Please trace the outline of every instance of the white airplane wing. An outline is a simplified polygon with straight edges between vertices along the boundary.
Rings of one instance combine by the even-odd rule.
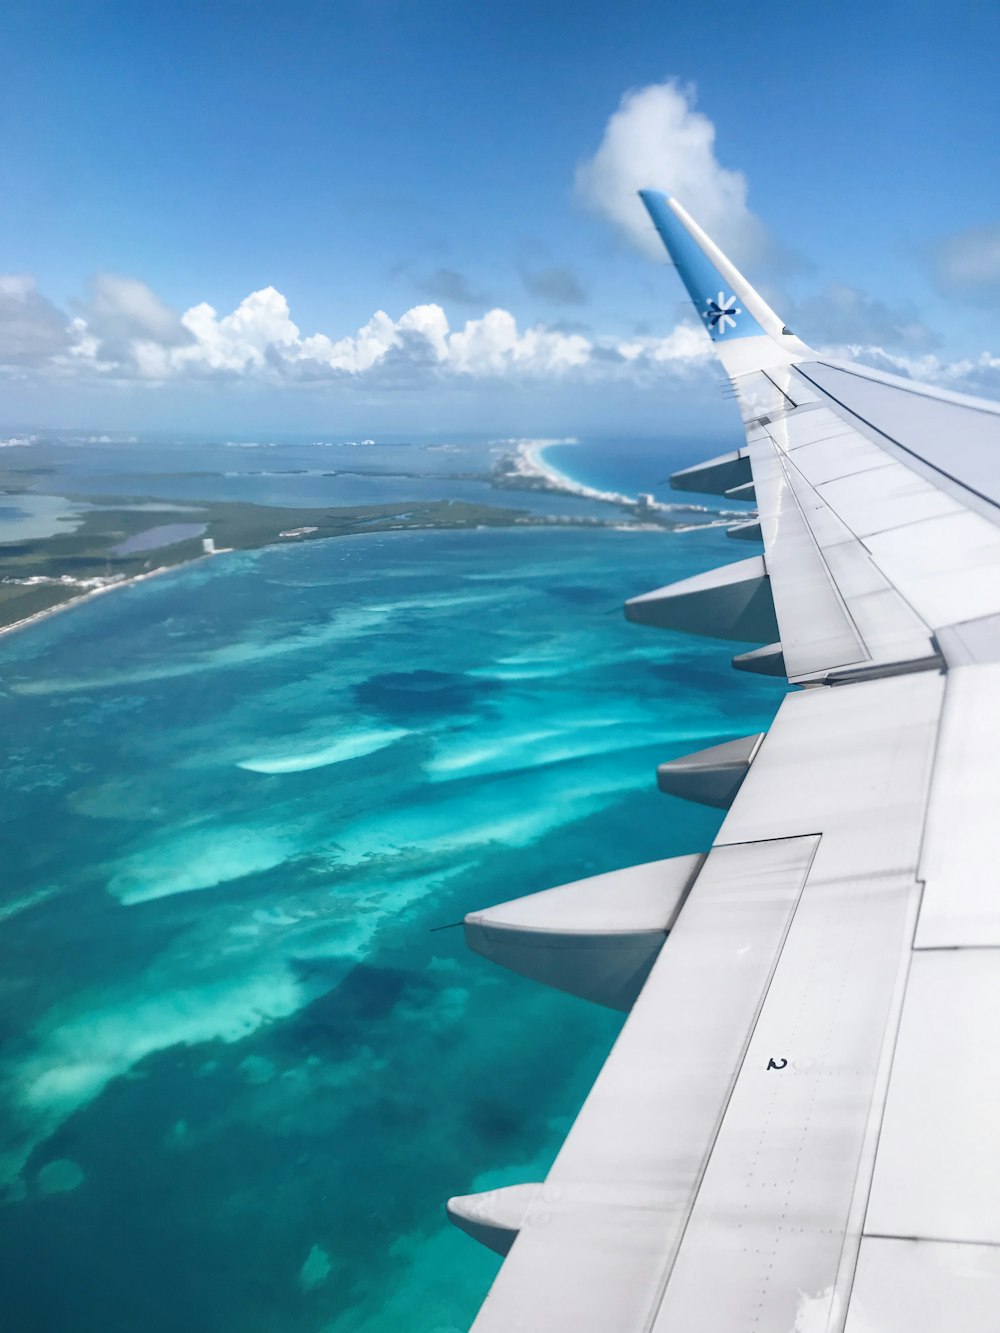
[[[507,1257],[473,1327],[482,1333],[999,1333],[1000,1315],[1000,407],[822,358],[793,335],[674,200],[647,192],[642,196],[734,385],[746,425],[746,448],[674,476],[676,488],[756,497],[759,518],[732,529],[747,557],[717,571],[632,598],[625,615],[640,624],[762,645],[733,659],[735,667],[787,677],[792,685],[769,730],[662,766],[661,788],[729,810],[708,854],[633,867],[473,913],[465,922],[470,947],[515,970],[630,1014],[547,1179],[448,1202],[453,1221]]]

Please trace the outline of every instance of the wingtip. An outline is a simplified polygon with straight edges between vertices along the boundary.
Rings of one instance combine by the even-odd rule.
[[[676,199],[659,190],[641,189],[638,194],[660,238],[713,342],[718,345],[769,334],[780,348],[779,358],[786,361],[791,354],[810,350],[796,339],[790,344],[782,321]],[[731,294],[725,308],[719,306],[726,292]],[[726,365],[732,360],[723,356]]]
[[[663,206],[670,202],[671,196],[666,191],[648,188],[644,188],[637,191],[638,196],[649,210],[654,205]]]

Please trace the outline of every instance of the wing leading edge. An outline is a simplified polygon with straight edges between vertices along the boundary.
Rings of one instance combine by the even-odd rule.
[[[704,576],[633,597],[625,614],[636,623],[759,645],[733,662],[808,687],[786,695],[769,730],[661,766],[663,791],[729,809],[709,853],[627,869],[470,915],[466,929],[471,947],[518,972],[630,1012],[620,1036],[545,1181],[452,1202],[453,1219],[507,1257],[474,1325],[475,1333],[818,1333],[997,1333],[1000,1302],[1000,1049],[994,1030],[1000,1006],[1000,820],[1000,407],[825,360],[794,335],[674,199],[649,191],[641,195],[735,388],[748,437],[744,449],[675,475],[676,488],[756,498],[759,516],[730,534],[763,550]]]

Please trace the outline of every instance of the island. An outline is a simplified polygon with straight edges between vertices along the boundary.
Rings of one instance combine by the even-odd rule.
[[[249,503],[192,500],[182,505],[140,496],[86,496],[87,508],[75,515],[65,531],[49,537],[0,543],[0,632],[13,629],[79,600],[186,563],[231,551],[359,534],[414,529],[465,529],[518,526],[604,526],[602,520],[583,516],[570,518],[530,514],[526,510],[453,500],[387,503],[340,507],[292,508]],[[17,488],[0,486],[0,494],[17,494]]]
[[[649,494],[633,497],[596,491],[570,481],[545,464],[539,447],[525,445],[495,460],[491,473],[445,473],[441,481],[475,479],[500,492],[533,490],[565,494],[604,504],[608,518],[589,513],[548,514],[500,503],[445,499],[295,508],[240,501],[195,499],[198,478],[218,475],[212,472],[174,474],[191,479],[193,498],[171,501],[140,494],[75,495],[57,481],[55,466],[0,467],[0,498],[36,493],[40,477],[45,477],[46,493],[79,506],[59,521],[60,530],[48,536],[0,541],[0,633],[19,628],[61,609],[114,588],[229,551],[387,531],[500,527],[658,527],[678,530],[721,518],[699,505],[658,504]],[[415,471],[400,476],[424,477]]]

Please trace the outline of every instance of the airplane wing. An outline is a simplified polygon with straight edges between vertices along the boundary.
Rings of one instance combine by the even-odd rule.
[[[734,658],[736,668],[786,677],[792,686],[766,735],[741,738],[660,767],[661,788],[729,810],[708,853],[633,867],[472,913],[465,928],[471,948],[519,972],[630,1014],[546,1180],[448,1201],[453,1221],[507,1257],[473,1327],[481,1333],[999,1333],[1000,1316],[1000,407],[823,358],[793,335],[674,199],[646,191],[642,197],[734,386],[746,428],[746,447],[675,475],[675,488],[755,498],[759,517],[730,529],[746,557],[708,574],[633,597],[625,615],[638,624],[761,645]]]

